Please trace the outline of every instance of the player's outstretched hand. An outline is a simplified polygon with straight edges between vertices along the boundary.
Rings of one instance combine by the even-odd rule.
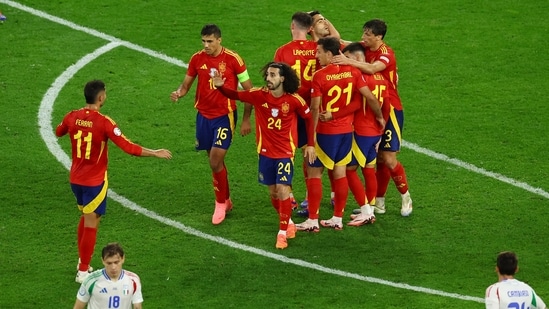
[[[172,158],[172,154],[169,150],[165,149],[158,149],[153,151],[155,156],[155,157],[167,159],[171,159]]]
[[[222,87],[224,85],[225,79],[226,78],[222,78],[222,76],[220,72],[216,70],[215,70],[211,76],[212,76],[212,81],[214,85],[214,86],[218,87]]]

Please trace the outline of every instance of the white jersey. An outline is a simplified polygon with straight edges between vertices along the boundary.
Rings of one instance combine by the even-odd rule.
[[[87,309],[104,309],[108,308],[125,309],[132,309],[132,304],[143,303],[140,279],[136,274],[123,269],[117,281],[112,281],[109,277],[104,269],[100,269],[90,274],[83,282],[77,294],[77,298],[81,301],[88,304]]]
[[[485,299],[486,309],[545,309],[546,305],[542,300],[528,284],[515,279],[506,279],[489,286],[486,290]]]

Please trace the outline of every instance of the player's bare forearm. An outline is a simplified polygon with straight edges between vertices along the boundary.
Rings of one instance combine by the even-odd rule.
[[[154,150],[146,148],[143,148],[141,156],[146,157],[154,157],[166,159],[171,159],[172,157],[172,155],[170,151],[166,149],[158,149]]]
[[[244,110],[242,123],[240,132],[242,136],[245,136],[251,133],[251,122],[250,120],[253,107],[252,105],[248,103],[244,103]]]

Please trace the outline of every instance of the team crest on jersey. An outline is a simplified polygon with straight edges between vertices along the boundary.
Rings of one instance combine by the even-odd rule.
[[[277,108],[272,108],[271,111],[272,116],[274,117],[278,117],[279,113],[279,109]]]
[[[226,63],[224,62],[220,62],[219,65],[219,70],[221,73],[222,75],[226,70]]]
[[[127,285],[123,285],[123,295],[129,295],[129,286]]]
[[[290,108],[289,103],[285,102],[282,105],[282,109],[281,107],[282,113],[284,113],[285,114],[289,112]]]

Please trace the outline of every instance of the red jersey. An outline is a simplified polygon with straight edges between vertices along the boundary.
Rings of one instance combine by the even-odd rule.
[[[312,90],[312,97],[321,97],[321,103],[319,112],[326,110],[333,113],[345,108],[350,104],[353,97],[357,95],[357,90],[363,87],[368,87],[364,79],[361,72],[356,68],[346,65],[335,65],[331,64],[319,70],[313,75]],[[318,122],[316,132],[324,134],[340,134],[353,132],[353,128],[352,123],[354,115],[350,114],[343,117],[324,122]]]
[[[306,102],[298,94],[285,94],[280,97],[274,97],[270,91],[265,87],[260,88],[254,87],[252,89],[238,92],[239,100],[254,105],[255,112],[257,152],[265,157],[276,159],[293,157],[297,146],[297,113],[304,119],[310,119],[311,115],[310,110]],[[314,139],[312,135],[308,138],[312,144]]]
[[[365,98],[360,94],[362,103],[360,108],[354,115],[354,129],[357,134],[363,136],[378,136],[383,134],[383,129],[377,121],[373,111],[367,103]],[[364,74],[364,77],[369,88],[372,92],[374,96],[379,101],[381,110],[384,118],[387,122],[390,110],[390,94],[393,90],[389,81],[385,80],[381,74],[377,73],[372,75],[368,74]]]
[[[56,128],[56,135],[60,137],[68,133],[71,139],[72,153],[72,163],[70,173],[70,183],[87,186],[99,186],[106,178],[106,174],[108,162],[108,139],[110,139],[125,152],[132,155],[140,156],[142,152],[142,147],[130,141],[126,138],[113,120],[97,111],[84,108],[72,111],[64,117],[62,122]]]
[[[216,118],[228,114],[236,109],[236,102],[224,96],[216,90],[212,82],[211,75],[216,70],[220,72],[225,79],[225,85],[230,88],[237,89],[238,85],[238,75],[247,70],[244,61],[237,53],[222,47],[222,51],[219,55],[214,57],[207,54],[203,50],[194,54],[191,58],[188,66],[187,75],[193,77],[198,76],[198,81],[195,98],[195,107],[201,115],[208,119]]]
[[[396,61],[395,53],[390,47],[383,43],[377,50],[373,51],[366,47],[365,60],[368,63],[373,63],[376,61],[380,61],[387,65],[385,69],[379,72],[384,78],[390,82],[394,90],[392,94],[394,97],[391,103],[396,110],[402,110],[402,105],[400,99],[398,95],[397,87],[398,83],[398,77]]]
[[[311,87],[312,77],[317,68],[321,67],[315,56],[316,54],[317,42],[306,40],[293,40],[278,48],[275,53],[274,61],[279,62],[283,62],[292,67],[300,78],[301,83],[298,92],[298,94],[310,105],[311,91]]]

